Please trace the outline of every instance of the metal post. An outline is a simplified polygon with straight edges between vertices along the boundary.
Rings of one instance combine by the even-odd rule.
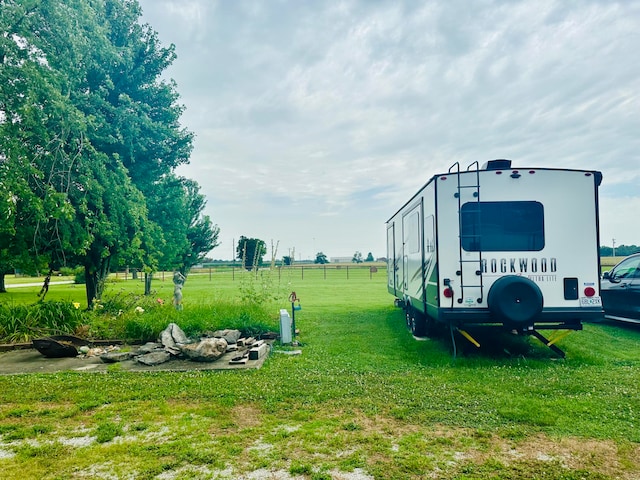
[[[292,337],[294,340],[296,335],[295,318],[295,306],[294,302],[291,303],[292,317]]]

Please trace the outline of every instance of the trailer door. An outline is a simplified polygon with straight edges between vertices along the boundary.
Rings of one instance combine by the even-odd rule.
[[[422,226],[421,203],[418,203],[403,216],[403,257],[404,291],[407,296],[422,301],[423,281],[422,271],[423,267],[422,250]]]

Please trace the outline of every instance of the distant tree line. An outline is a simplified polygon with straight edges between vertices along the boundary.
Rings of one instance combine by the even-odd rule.
[[[189,161],[194,136],[179,124],[184,107],[179,104],[175,83],[160,78],[176,57],[173,45],[164,48],[150,26],[140,24],[141,9],[136,0],[50,0],[46,1],[2,0],[0,12],[0,289],[4,291],[4,275],[18,269],[27,272],[52,272],[66,266],[81,266],[85,275],[88,306],[101,296],[110,269],[129,267],[146,273],[145,292],[149,291],[152,273],[159,270],[179,270],[184,274],[217,244],[219,230],[203,212],[206,201],[195,181],[176,175],[175,168]]]
[[[615,247],[615,256],[627,256],[636,253],[640,253],[640,246],[632,245],[620,245]],[[607,257],[614,256],[614,248],[607,246],[600,246],[600,256]]]

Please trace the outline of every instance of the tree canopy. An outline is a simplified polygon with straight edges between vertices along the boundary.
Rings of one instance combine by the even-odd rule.
[[[615,248],[607,246],[600,246],[600,255],[603,256],[615,256],[621,257],[630,255],[640,252],[640,246],[632,245],[616,245]]]
[[[329,260],[328,260],[326,255],[322,252],[318,252],[314,261],[315,264],[325,264],[329,263]]]
[[[175,58],[174,46],[163,47],[151,26],[139,24],[141,10],[136,0],[40,0],[2,0],[0,15],[0,211],[0,277],[15,268],[32,271],[57,269],[64,265],[82,265],[85,270],[88,304],[99,297],[112,264],[125,264],[150,272],[160,267],[187,270],[217,244],[218,229],[203,212],[206,202],[195,181],[175,176],[174,168],[188,162],[194,136],[179,125],[182,109],[175,83],[165,81],[160,77]]]
[[[262,266],[264,256],[267,252],[266,244],[263,240],[256,238],[248,238],[244,236],[241,236],[236,247],[236,258],[243,261],[243,267],[248,270],[250,270]]]

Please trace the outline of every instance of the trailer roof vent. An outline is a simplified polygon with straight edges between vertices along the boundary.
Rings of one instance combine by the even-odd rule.
[[[494,159],[496,160],[491,160],[487,162],[483,165],[482,169],[487,170],[505,170],[511,168],[511,160],[505,159]]]

